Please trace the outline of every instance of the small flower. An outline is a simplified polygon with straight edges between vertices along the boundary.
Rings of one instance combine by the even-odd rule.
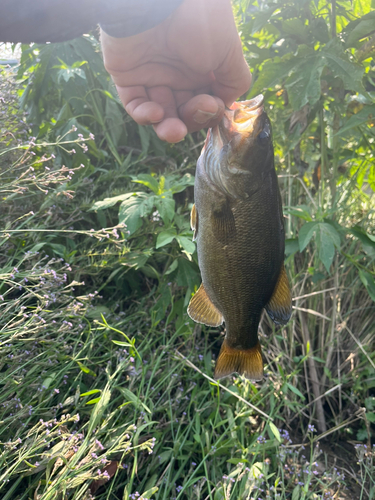
[[[310,424],[308,426],[308,432],[314,433],[315,432],[316,432],[314,425]]]
[[[95,441],[98,446],[101,450],[104,450],[104,447],[101,442],[97,439],[95,440],[97,441]]]

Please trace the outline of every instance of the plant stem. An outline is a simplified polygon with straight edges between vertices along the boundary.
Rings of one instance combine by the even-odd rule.
[[[288,180],[288,207],[291,207],[292,201],[292,186],[291,167],[290,156],[290,152],[288,152],[288,175],[289,173]],[[292,237],[291,215],[288,216],[287,225],[287,232],[288,238]]]
[[[333,39],[334,37],[335,39],[337,30],[336,25],[336,0],[332,0],[331,5],[331,35]]]
[[[325,176],[326,156],[325,130],[324,119],[324,115],[323,102],[322,106],[319,112],[319,116],[321,133],[321,159],[320,172],[319,195],[319,207],[323,212],[324,198],[324,180]]]
[[[309,370],[310,378],[314,395],[316,402],[317,422],[317,426],[320,432],[326,432],[327,428],[324,411],[322,403],[319,380],[318,377],[315,362],[312,356],[312,346],[306,317],[306,313],[300,312],[299,310],[299,315],[303,337],[304,345],[310,344],[310,352],[308,355],[307,359]]]

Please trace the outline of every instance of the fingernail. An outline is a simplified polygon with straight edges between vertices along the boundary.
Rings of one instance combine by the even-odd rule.
[[[197,110],[193,116],[193,119],[196,123],[203,124],[213,119],[218,116],[219,112],[219,110],[215,113],[211,113],[200,110]]]

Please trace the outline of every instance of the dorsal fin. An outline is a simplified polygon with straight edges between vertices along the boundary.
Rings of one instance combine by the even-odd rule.
[[[246,377],[247,379],[255,381],[263,379],[263,362],[259,340],[254,347],[247,349],[238,349],[230,347],[225,337],[215,367],[214,378],[219,379],[230,375],[235,372]]]
[[[289,283],[284,264],[283,264],[280,272],[279,277],[271,298],[265,308],[267,312],[270,317],[276,324],[280,324],[284,325],[289,321],[292,311],[292,298]]]
[[[204,287],[203,282],[199,289],[195,294],[190,301],[187,311],[190,317],[196,322],[204,324],[208,326],[218,326],[222,324],[224,319],[222,315],[218,309],[213,304],[208,296]]]

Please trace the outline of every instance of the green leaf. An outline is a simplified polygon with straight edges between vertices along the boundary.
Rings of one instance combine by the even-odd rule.
[[[284,213],[298,217],[310,222],[312,219],[310,212],[310,208],[308,206],[304,205],[299,205],[301,206],[291,207],[287,207],[284,209]]]
[[[85,74],[83,70],[79,68],[73,68],[69,67],[71,68],[62,68],[58,73],[58,82],[60,82],[62,78],[65,82],[69,82],[70,78],[74,78],[75,76],[79,76],[80,78],[85,79]]]
[[[175,214],[175,202],[171,195],[167,194],[163,194],[155,198],[155,205],[159,213],[165,224],[167,224],[172,221]]]
[[[165,275],[171,274],[173,272],[177,269],[178,265],[178,260],[176,260],[178,259],[174,260],[165,273]]]
[[[323,223],[319,223],[319,228],[320,226],[321,233],[323,233],[330,237],[333,243],[337,249],[340,249],[341,243],[340,236],[337,230],[331,223],[325,222]]]
[[[248,23],[247,22],[247,27],[250,28],[250,32],[252,35],[259,32],[269,21],[272,16],[273,12],[277,9],[277,6],[275,5],[262,10],[255,11],[253,15],[253,19]]]
[[[184,236],[179,235],[178,234],[177,239],[181,247],[190,255],[194,253],[196,248],[195,245],[195,243],[188,238]]]
[[[98,398],[95,398],[87,402],[86,401],[86,405],[90,405],[98,403],[101,399],[101,397],[96,397]]]
[[[359,276],[367,291],[372,300],[375,301],[375,283],[374,279],[372,275],[366,271],[362,270],[359,270]]]
[[[286,256],[289,256],[299,251],[299,243],[297,238],[292,238],[294,239],[286,239],[285,244],[285,252]]]
[[[88,396],[96,393],[100,393],[102,391],[98,389],[94,389],[87,392],[83,393],[82,394],[81,392],[80,397]]]
[[[319,254],[319,258],[324,265],[328,273],[329,271],[330,273],[330,267],[334,258],[335,248],[331,240],[327,239],[323,239],[320,243]]]
[[[319,101],[321,94],[321,85],[320,81],[322,72],[325,65],[326,61],[318,51],[312,55],[308,57],[294,68],[294,72],[285,83],[285,87],[287,88],[290,102],[294,110],[300,110],[304,105],[309,104],[312,106]]]
[[[130,234],[132,234],[142,226],[143,222],[142,218],[150,214],[154,205],[155,196],[148,196],[146,193],[140,192],[128,193],[126,199],[121,203],[119,211],[119,223],[125,223]]]
[[[95,202],[91,208],[88,210],[91,211],[103,210],[105,209],[113,206],[120,201],[124,201],[125,200],[129,197],[129,193],[124,194],[109,198],[105,198],[104,200]]]
[[[141,496],[141,498],[151,498],[151,496],[159,490],[159,488],[155,486],[151,488],[146,490]]]
[[[340,248],[340,238],[338,233],[335,228],[331,225],[327,223],[319,223],[320,238],[319,257],[321,261],[324,265],[328,273],[334,257],[335,247]]]
[[[151,249],[143,252],[136,251],[127,253],[126,256],[126,262],[122,263],[122,265],[134,268],[135,270],[139,269],[144,266],[149,258],[152,254],[152,250]]]
[[[132,182],[137,183],[144,185],[154,192],[156,194],[158,194],[159,186],[157,179],[153,176],[149,174],[140,174],[137,176],[132,178]]]
[[[281,443],[282,441],[279,431],[276,426],[273,422],[270,422],[269,425],[271,431],[274,436],[277,440],[277,441]]]
[[[87,317],[97,319],[95,318],[100,318],[102,314],[107,314],[111,311],[106,306],[102,305],[98,305],[91,308],[89,308],[86,314]]]
[[[148,152],[149,146],[150,145],[151,133],[151,128],[146,126],[138,125],[138,129],[139,135],[141,142],[142,152],[145,156]]]
[[[300,498],[300,487],[298,484],[293,490],[292,495],[292,499],[290,500],[300,500],[301,496]]]
[[[169,189],[173,195],[174,194],[184,191],[188,186],[193,186],[195,181],[195,179],[193,175],[189,174],[185,174],[183,177],[178,179],[177,181],[173,179],[169,186]]]
[[[367,412],[366,414],[366,418],[369,422],[374,423],[375,423],[375,413],[373,412]]]
[[[360,93],[366,94],[365,90],[362,83],[362,79],[364,74],[364,68],[350,61],[347,55],[344,51],[342,43],[336,38],[327,44],[322,52],[327,61],[327,65],[332,73],[343,81],[345,90],[349,90],[356,91]]]
[[[91,376],[96,377],[96,373],[94,372],[86,366],[81,362],[80,361],[76,361],[76,362],[81,370],[85,373],[91,375]]]
[[[140,406],[146,410],[151,415],[151,411],[148,406],[145,405],[133,392],[126,388],[117,386],[119,387],[116,388],[122,393],[124,397],[136,407]]]
[[[292,36],[293,37],[297,37],[299,40],[299,42],[310,43],[309,32],[308,34],[307,28],[300,19],[296,18],[291,18],[293,19],[288,19],[282,22],[282,32]]]
[[[195,265],[191,262],[190,262],[185,258],[179,258],[178,263],[177,284],[180,286],[184,286],[188,287],[191,291],[194,290],[195,285],[199,284],[199,278],[198,274],[195,269]]]
[[[294,68],[296,64],[296,60],[294,58],[291,60],[269,60],[265,62],[260,73],[258,77],[251,88],[250,93],[248,98],[253,97],[260,93],[266,89],[275,87],[276,85],[280,85],[285,78],[289,75],[290,71]]]
[[[322,17],[317,17],[319,18],[312,19],[309,23],[311,27],[311,31],[315,39],[323,43],[327,43],[330,39],[328,28],[326,23]]]
[[[301,398],[303,401],[305,398],[301,392],[295,387],[289,383],[287,383],[287,387],[295,394]]]
[[[375,105],[366,105],[363,109],[349,118],[339,130],[335,135],[341,135],[345,132],[352,129],[360,126],[368,122],[372,121],[372,118],[375,113]]]
[[[112,340],[113,343],[120,346],[125,347],[134,347],[133,344],[132,344],[128,342],[122,341]]]
[[[102,392],[101,398],[95,406],[91,414],[88,428],[87,435],[90,435],[94,429],[98,424],[102,417],[110,400],[111,394],[109,388],[109,384],[107,383]]]
[[[299,231],[298,239],[299,241],[299,247],[301,253],[306,247],[310,241],[312,237],[318,223],[316,222],[308,222],[303,225]]]
[[[177,236],[176,232],[172,229],[161,232],[161,233],[158,234],[156,244],[156,249],[160,248],[168,244]]]
[[[368,174],[367,181],[372,191],[375,191],[375,165],[371,165],[369,169]]]
[[[344,33],[349,33],[346,40],[346,46],[351,47],[356,46],[356,42],[366,37],[367,37],[375,31],[375,12],[370,12],[361,18],[363,19],[357,19],[348,24],[344,29]]]

